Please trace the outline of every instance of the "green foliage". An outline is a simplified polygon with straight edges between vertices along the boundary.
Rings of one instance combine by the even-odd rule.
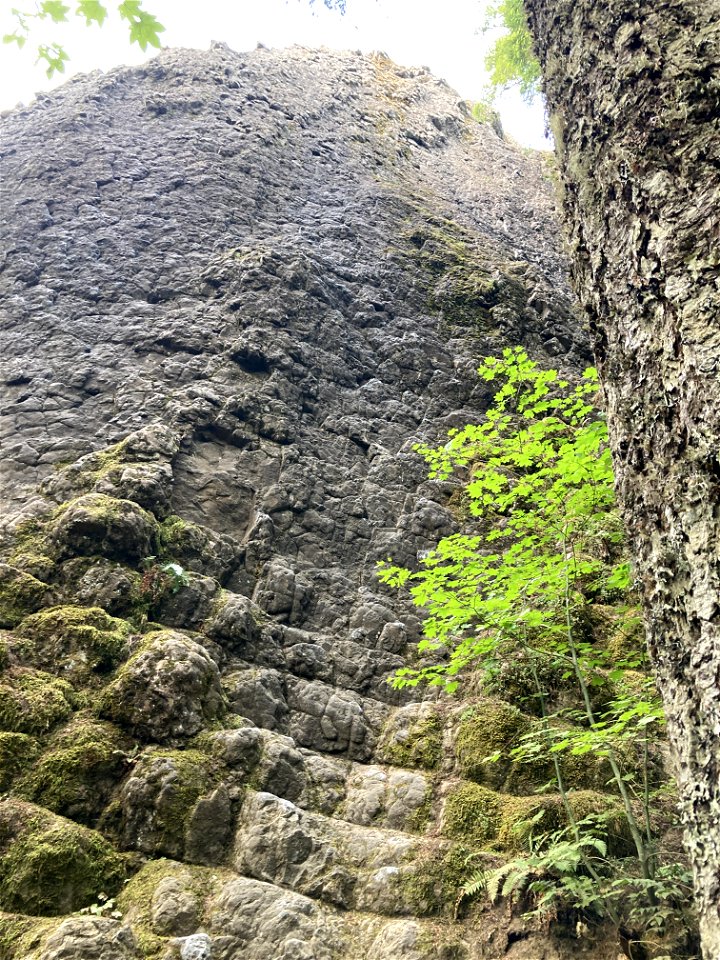
[[[12,8],[15,25],[14,31],[3,35],[3,44],[16,44],[20,50],[24,47],[31,35],[33,22],[50,20],[54,25],[68,22],[71,8],[58,0],[43,0],[31,11]],[[165,29],[155,17],[142,8],[142,0],[124,0],[116,5],[118,16],[128,24],[130,43],[137,43],[144,51],[149,46],[159,48],[161,44],[159,35]],[[56,72],[63,73],[69,57],[63,46],[55,41],[49,44],[39,44],[36,49],[38,62],[45,62],[47,75],[50,79]],[[95,24],[102,26],[108,15],[107,7],[97,0],[78,0],[74,12],[75,16],[82,18],[87,26]]]
[[[609,857],[607,843],[597,832],[602,818],[592,817],[578,822],[579,836],[570,827],[547,833],[535,833],[534,829],[542,818],[542,811],[531,820],[526,852],[490,870],[476,869],[467,878],[461,887],[456,906],[456,913],[463,903],[478,896],[486,896],[492,903],[504,898],[523,907],[525,917],[549,921],[570,910],[589,921],[622,920],[625,931],[634,931],[635,942],[667,949],[667,941],[674,939],[680,949],[672,955],[680,957],[681,943],[692,944],[692,933],[677,923],[692,896],[692,878],[688,869],[676,864],[660,864],[652,879],[644,879],[637,874],[636,864],[632,860],[614,861]]]
[[[140,597],[152,605],[169,595],[173,595],[189,584],[190,580],[187,573],[182,566],[174,562],[158,563],[156,556],[150,556],[143,559],[141,566],[144,572],[140,587]]]
[[[541,647],[552,644],[554,656],[567,660],[565,605],[582,606],[585,591],[627,587],[630,567],[622,556],[608,571],[606,560],[597,554],[600,542],[619,553],[623,536],[615,510],[612,467],[605,424],[590,401],[598,390],[596,372],[589,368],[576,386],[561,378],[556,370],[542,371],[521,348],[504,350],[502,359],[487,357],[478,372],[486,381],[504,380],[481,424],[450,432],[449,442],[440,448],[417,446],[429,464],[431,477],[445,479],[454,471],[471,468],[471,477],[465,488],[470,513],[481,533],[459,533],[443,539],[423,560],[419,572],[381,563],[380,580],[395,586],[410,585],[414,602],[427,611],[420,653],[449,648],[448,663],[398,671],[396,686],[416,685],[420,680],[455,690],[458,675],[470,665],[491,668],[507,640],[542,635]],[[580,645],[581,656],[601,656],[590,644]]]
[[[483,702],[460,725],[457,750],[462,772],[488,786],[502,786],[511,770],[508,761],[532,766],[524,785],[549,777],[556,796],[525,797],[506,820],[530,823],[530,851],[486,880],[490,896],[529,897],[537,913],[547,917],[564,905],[618,923],[642,921],[641,913],[659,898],[657,839],[652,824],[651,737],[655,740],[665,720],[652,682],[637,671],[645,656],[632,644],[613,645],[612,653],[586,626],[592,600],[625,599],[631,585],[622,528],[615,505],[612,467],[605,420],[593,403],[598,390],[596,372],[591,368],[574,384],[554,370],[541,370],[521,348],[505,349],[501,358],[486,357],[478,373],[487,381],[499,385],[481,423],[452,431],[443,447],[416,446],[429,464],[431,477],[445,480],[454,472],[463,478],[467,516],[465,529],[440,541],[414,571],[388,563],[381,565],[380,578],[392,586],[409,587],[415,603],[426,611],[420,665],[399,670],[393,682],[399,687],[426,682],[453,692],[467,673],[492,685],[505,663],[523,657],[537,702],[535,720],[508,706],[483,720]],[[453,835],[510,846],[500,835],[499,809],[489,790],[469,784],[447,801],[446,820]],[[581,793],[567,787],[582,764],[580,783],[593,767],[616,795],[594,794],[601,802],[582,809]],[[550,713],[548,679],[566,684],[561,708]],[[546,830],[565,824],[562,830],[532,840],[540,817]],[[474,875],[467,890],[477,891],[484,884]],[[618,617],[602,615],[614,627]],[[568,704],[568,682],[575,699]],[[495,778],[491,766],[502,762]]]
[[[528,27],[522,0],[503,0],[489,7],[486,17],[485,31],[498,26],[504,30],[486,58],[485,65],[490,74],[490,89],[495,93],[517,86],[524,100],[531,102],[540,94],[540,66],[533,52],[532,40]]]

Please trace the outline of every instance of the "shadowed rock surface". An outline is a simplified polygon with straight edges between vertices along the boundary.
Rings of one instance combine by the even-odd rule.
[[[608,956],[582,939],[545,937],[486,907],[454,921],[453,906],[474,842],[458,835],[446,813],[449,796],[481,796],[490,815],[481,841],[512,848],[512,820],[532,815],[532,792],[548,778],[518,785],[511,771],[485,771],[486,742],[454,747],[468,705],[389,687],[387,679],[410,655],[420,627],[413,609],[377,584],[376,563],[389,556],[408,564],[456,526],[449,483],[430,482],[412,443],[435,440],[478,415],[488,396],[474,372],[479,356],[522,342],[539,361],[575,368],[588,361],[586,340],[568,294],[557,240],[550,173],[542,158],[519,150],[476,121],[453,91],[424,70],[399,68],[384,57],[298,49],[237,54],[217,45],[208,52],[168,51],[143,67],[80,78],[2,119],[1,422],[4,553],[0,574],[1,665],[0,802],[0,957],[51,960],[211,959],[216,960],[426,960]],[[498,710],[515,708],[487,702],[483,738]],[[107,896],[118,902],[80,915]]]

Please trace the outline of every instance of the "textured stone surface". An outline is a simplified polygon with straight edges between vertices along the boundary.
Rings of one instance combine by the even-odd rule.
[[[297,49],[236,54],[219,45],[207,52],[167,51],[145,66],[78,79],[1,120],[2,197],[0,442],[3,446],[3,624],[10,628],[0,719],[7,737],[8,775],[50,797],[62,816],[81,815],[125,858],[130,883],[111,887],[122,915],[12,922],[9,957],[105,960],[208,956],[215,960],[477,960],[505,954],[507,919],[477,910],[460,924],[452,912],[468,851],[441,835],[445,797],[456,777],[450,712],[417,690],[395,691],[387,682],[420,637],[417,613],[376,581],[376,562],[389,556],[409,564],[455,526],[451,484],[428,480],[413,443],[438,440],[482,410],[488,388],[474,374],[479,356],[521,342],[538,358],[571,368],[587,361],[586,341],[566,289],[547,165],[476,122],[454,92],[423,69],[399,68],[384,57]],[[33,626],[46,607],[93,608],[99,623],[128,622],[113,660],[72,687],[39,663],[48,642]],[[94,806],[86,800],[96,767],[87,762],[85,743],[95,744],[98,789]],[[572,937],[556,956],[579,957],[582,945]],[[68,791],[52,790],[47,777],[60,769]],[[97,739],[110,729],[107,763]],[[50,635],[65,657],[77,648]]]

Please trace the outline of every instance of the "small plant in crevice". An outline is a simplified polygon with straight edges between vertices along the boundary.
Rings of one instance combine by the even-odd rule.
[[[505,755],[523,764],[546,758],[552,771],[552,787],[565,814],[561,832],[533,834],[532,848],[486,880],[490,895],[529,894],[535,911],[548,916],[565,906],[596,919],[609,919],[636,940],[683,924],[684,887],[671,881],[682,868],[661,861],[656,794],[661,776],[656,744],[665,719],[653,683],[646,677],[644,652],[600,642],[583,624],[592,604],[611,604],[616,623],[633,620],[631,571],[615,501],[613,472],[605,422],[594,401],[598,392],[597,373],[590,367],[576,383],[562,377],[557,370],[541,370],[520,347],[483,360],[479,376],[500,385],[481,423],[450,432],[448,442],[439,448],[417,445],[435,479],[463,476],[467,516],[464,530],[442,539],[412,570],[388,562],[380,565],[379,579],[392,586],[409,588],[414,601],[425,613],[420,666],[400,668],[392,682],[398,687],[429,683],[453,693],[468,675],[496,684],[504,665],[523,661],[527,691],[537,720]],[[620,812],[624,848],[615,853],[600,818],[576,815],[568,772],[589,756],[606,770],[604,789]],[[501,759],[497,751],[482,762]],[[470,886],[485,882],[476,876]]]
[[[176,594],[190,583],[189,575],[182,566],[173,562],[159,562],[155,556],[150,556],[143,559],[140,566],[143,573],[138,592],[140,601],[144,608],[145,618],[151,610],[169,596]]]
[[[97,896],[97,901],[90,905],[81,909],[79,914],[101,917],[109,917],[113,919],[122,919],[123,915],[117,905],[115,897],[108,897],[107,894],[101,892]]]

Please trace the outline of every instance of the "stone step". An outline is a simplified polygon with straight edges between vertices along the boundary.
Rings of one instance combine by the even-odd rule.
[[[199,932],[209,938],[213,957],[240,956],[245,960],[430,960],[459,956],[472,960],[481,955],[466,930],[452,921],[399,917],[391,918],[361,911],[351,913],[279,885],[244,876],[225,869],[195,867],[171,860],[150,861],[129,883],[118,900],[124,916],[121,921],[99,920],[107,939],[129,921],[135,928],[177,947]],[[75,917],[65,921],[65,930],[54,933],[56,940],[78,938],[84,928],[98,922],[98,917]],[[449,953],[451,945],[460,953]]]
[[[363,826],[373,825],[414,833],[422,832],[431,814],[435,786],[429,773],[385,763],[363,763],[298,747],[293,738],[265,729],[248,726],[238,730],[217,731],[202,738],[203,747],[231,770],[240,771],[255,788],[292,802],[305,809]]]
[[[444,841],[428,841],[402,832],[354,824],[304,810],[289,801],[264,792],[247,792],[240,812],[231,860],[238,873],[278,885],[337,907],[392,916],[414,914],[418,908],[418,872],[424,870],[430,857],[439,860],[449,852],[450,844]]]

